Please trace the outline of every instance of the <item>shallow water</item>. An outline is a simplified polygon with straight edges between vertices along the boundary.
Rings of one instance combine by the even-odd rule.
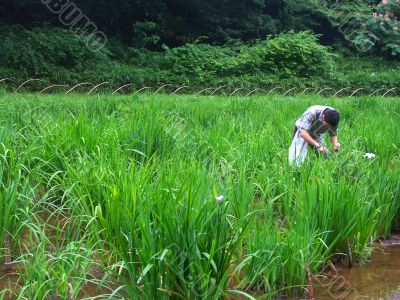
[[[337,267],[337,272],[332,271],[326,274],[331,275],[327,278],[316,278],[316,281],[322,283],[323,287],[316,288],[315,293],[316,299],[321,300],[333,300],[344,299],[348,300],[363,299],[370,299],[374,300],[381,299],[385,299],[389,300],[400,299],[400,245],[377,249],[372,255],[371,261],[364,265],[359,265],[355,266],[351,269],[345,266]]]
[[[315,295],[317,300],[356,300],[367,299],[376,300],[380,299],[391,300],[400,300],[400,245],[378,248],[373,254],[370,262],[364,265],[356,265],[351,269],[346,266],[337,266],[337,272],[332,271],[326,272],[324,277],[318,277],[314,278],[314,283],[321,285],[315,289]],[[7,288],[15,288],[15,284],[18,280],[18,276],[4,273],[0,275],[0,290]],[[79,298],[103,294],[107,294],[106,290],[99,291],[95,285],[89,285],[82,290]]]
[[[15,293],[17,293],[18,289],[18,283],[19,275],[11,272],[9,273],[4,272],[0,272],[0,291],[6,289],[9,291],[11,290],[12,292],[7,294],[4,300],[11,300],[16,299]],[[98,296],[103,295],[105,299],[107,294],[108,295],[112,292],[106,288],[99,288],[98,285],[92,283],[88,283],[80,290],[79,295],[77,299],[81,299],[85,298]],[[62,299],[58,297],[54,297],[54,299]]]
[[[16,286],[16,283],[18,279],[18,275],[11,273],[0,272],[0,291],[2,291],[5,289],[10,289],[14,290]],[[9,295],[8,294],[5,298],[5,300],[12,299],[14,299],[14,297],[12,297]]]

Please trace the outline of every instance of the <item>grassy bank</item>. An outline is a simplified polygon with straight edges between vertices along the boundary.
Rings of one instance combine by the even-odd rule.
[[[400,104],[395,98],[358,98],[326,99],[315,96],[282,97],[278,96],[242,98],[156,95],[110,96],[2,94],[0,100],[0,168],[1,245],[7,233],[12,235],[13,255],[23,266],[15,292],[21,297],[40,298],[46,295],[82,295],[88,281],[102,285],[113,298],[146,299],[208,299],[245,294],[267,298],[277,294],[302,294],[301,286],[306,284],[306,263],[315,274],[334,254],[347,252],[346,240],[358,260],[367,259],[369,251],[368,243],[381,236],[387,236],[398,221],[400,177],[399,159],[400,135],[398,128]],[[311,104],[328,104],[340,109],[343,119],[339,132],[343,151],[326,159],[311,157],[301,169],[293,169],[288,165],[287,154],[294,120]],[[377,153],[373,160],[363,158],[365,152]],[[93,276],[93,268],[101,270],[102,277]],[[0,261],[4,261],[4,251],[0,251]]]
[[[19,91],[33,91],[38,92],[53,85],[62,85],[49,88],[45,93],[64,93],[74,86],[80,83],[88,83],[76,89],[78,91],[87,93],[98,85],[94,92],[106,93],[110,94],[121,86],[126,86],[118,93],[132,93],[144,87],[150,87],[154,91],[166,84],[162,90],[172,92],[180,87],[185,86],[179,93],[196,93],[206,89],[202,94],[210,94],[219,87],[224,86],[216,93],[228,95],[238,89],[237,93],[244,95],[255,89],[259,89],[256,93],[267,94],[271,89],[279,87],[278,92],[283,93],[293,88],[291,94],[299,94],[308,87],[308,92],[312,91],[316,92],[326,88],[324,94],[331,95],[342,89],[338,96],[349,96],[357,89],[357,95],[369,95],[376,91],[380,96],[392,88],[388,95],[400,95],[400,74],[400,65],[396,62],[369,56],[362,57],[350,56],[340,56],[335,59],[334,71],[328,79],[316,75],[310,78],[304,78],[297,76],[282,78],[266,72],[261,72],[257,74],[246,74],[215,77],[215,74],[192,75],[173,73],[169,70],[164,70],[153,66],[132,65],[116,62],[109,64],[100,64],[83,70],[79,69],[70,71],[64,70],[55,70],[49,74],[33,75],[27,75],[11,69],[0,69],[0,79],[11,77],[14,81],[6,80],[0,83],[0,91],[11,92],[18,88],[22,83],[31,78],[40,80],[28,82]],[[154,58],[150,57],[148,61],[155,64]]]
[[[400,94],[400,65],[397,59],[372,54],[362,55],[345,47],[337,46],[333,48],[321,45],[318,37],[308,31],[295,33],[288,32],[249,43],[237,42],[219,46],[195,43],[173,48],[164,47],[163,51],[150,51],[145,49],[121,48],[114,48],[93,53],[80,41],[65,30],[37,28],[31,31],[26,31],[13,27],[4,29],[4,36],[0,38],[0,51],[4,52],[4,59],[0,61],[0,88],[9,91],[40,91],[52,85],[63,85],[46,89],[46,93],[65,92],[77,84],[85,83],[79,91],[88,91],[96,86],[96,91],[109,92],[127,84],[120,92],[125,93],[138,90],[144,87],[151,87],[154,91],[165,84],[169,84],[166,89],[173,91],[181,86],[185,86],[184,92],[194,94],[206,88],[213,89],[224,86],[220,93],[224,92],[228,95],[237,89],[244,89],[248,92],[255,89],[270,90],[279,86],[282,92],[293,88],[292,92],[299,93],[306,88],[317,90],[325,88],[330,92],[345,88],[339,96],[350,95],[355,89],[359,89],[357,95],[368,95],[381,88],[393,89],[390,95]],[[22,85],[27,79],[36,79]]]

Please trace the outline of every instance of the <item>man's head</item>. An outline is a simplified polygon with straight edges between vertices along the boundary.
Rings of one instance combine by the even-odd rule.
[[[330,128],[328,129],[333,129],[337,128],[340,121],[340,114],[338,111],[331,109],[326,109],[323,113],[323,124]]]

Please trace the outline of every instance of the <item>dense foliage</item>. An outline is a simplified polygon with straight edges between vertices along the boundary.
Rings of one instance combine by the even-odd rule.
[[[278,89],[306,93],[306,89],[339,91],[383,94],[400,92],[400,65],[399,0],[189,0],[81,0],[70,15],[62,13],[64,7],[76,5],[68,0],[3,0],[0,4],[0,202],[0,264],[13,257],[21,268],[10,294],[23,299],[81,299],[87,286],[98,284],[109,298],[148,299],[214,299],[253,295],[267,298],[280,294],[293,294],[302,299],[308,263],[312,272],[318,272],[332,259],[343,259],[343,253],[352,249],[357,261],[369,257],[370,242],[390,233],[400,222],[400,174],[398,117],[399,103],[371,97],[321,100],[321,96],[276,97],[269,93],[267,97],[233,97],[233,92]],[[299,169],[291,168],[286,158],[293,122],[310,104],[323,103],[342,110],[343,130],[340,136],[344,151],[324,159],[312,157]],[[159,86],[173,92],[179,85],[187,93],[220,91],[231,97],[202,97],[198,95],[140,95],[132,91],[142,88],[160,91]],[[82,93],[97,87],[96,96],[19,94],[6,92],[40,91],[53,84],[51,92],[68,90],[79,82]],[[121,85],[130,96],[108,95]],[[367,160],[364,152],[376,152],[376,159]],[[74,12],[83,17],[74,23]],[[9,292],[1,289],[0,300]]]
[[[268,34],[272,34],[289,29],[299,29],[303,30],[311,27],[319,33],[331,33],[332,29],[324,16],[308,3],[313,1],[253,0],[240,1],[214,0],[196,0],[186,1],[164,0],[123,0],[113,1],[101,0],[97,1],[89,0],[81,0],[77,5],[100,29],[110,36],[116,36],[129,45],[138,44],[137,40],[148,34],[159,36],[158,47],[164,43],[170,46],[176,46],[195,41],[199,36],[206,36],[209,42],[223,44],[229,39],[249,40],[264,37]],[[60,26],[59,19],[53,14],[40,1],[32,0],[19,1],[5,0],[0,5],[0,20],[5,24],[19,24],[30,27],[49,23],[53,26]],[[292,14],[298,12],[303,12],[304,18],[293,18]],[[65,1],[52,0],[51,2],[70,3]]]
[[[392,6],[397,4],[396,0],[383,0],[381,7],[376,8],[377,1],[363,0],[351,1],[345,0],[339,1],[329,0],[325,1],[303,0],[299,1],[289,0],[248,0],[244,1],[210,0],[201,1],[197,0],[185,1],[163,0],[120,0],[111,2],[106,0],[95,1],[89,0],[83,0],[76,4],[84,15],[111,39],[115,37],[128,46],[158,49],[164,44],[173,47],[193,42],[202,36],[209,43],[223,44],[232,39],[247,41],[264,38],[269,34],[276,34],[283,31],[290,30],[300,31],[305,30],[311,30],[322,35],[322,40],[326,43],[332,44],[337,40],[344,40],[350,33],[342,28],[352,19],[351,27],[360,29],[365,20],[357,19],[364,16],[371,16],[374,10],[379,14],[383,11],[393,11]],[[19,24],[28,29],[34,27],[47,26],[56,27],[62,25],[57,15],[46,8],[45,1],[38,1],[32,0],[22,1],[4,0],[0,5],[0,25],[8,25]],[[54,3],[61,7],[68,7],[71,1],[50,0],[48,6]]]
[[[33,75],[49,74],[59,68],[70,69],[88,68],[95,64],[104,63],[108,58],[106,53],[102,52],[93,52],[89,50],[81,40],[67,30],[59,28],[35,28],[31,30],[26,30],[17,26],[12,27],[4,27],[0,28],[1,33],[0,38],[0,52],[2,53],[1,66],[7,68],[15,68],[23,72],[26,76]]]
[[[0,134],[2,141],[0,148],[0,244],[4,244],[4,235],[11,234],[13,244],[13,254],[23,265],[23,272],[17,275],[19,288],[12,287],[12,292],[22,299],[79,298],[89,280],[104,287],[96,293],[114,294],[100,299],[206,299],[232,298],[235,293],[245,293],[264,299],[277,294],[297,294],[294,299],[306,298],[302,286],[307,283],[305,266],[309,262],[312,273],[316,273],[331,259],[343,259],[348,252],[346,240],[350,246],[357,261],[367,259],[371,250],[369,243],[382,236],[387,236],[399,221],[400,193],[400,132],[398,128],[400,103],[394,99],[369,98],[325,99],[314,96],[290,97],[217,97],[149,95],[125,96],[6,94],[0,97]],[[311,104],[331,105],[342,112],[340,140],[343,150],[327,159],[311,156],[300,169],[291,169],[287,157],[293,122]],[[364,158],[365,151],[376,153],[375,159]],[[92,276],[95,265],[100,271],[100,276]],[[4,259],[4,252],[0,247],[0,264]]]
[[[51,12],[49,7],[54,3],[61,7],[70,7],[73,2],[54,0],[48,1],[47,8],[44,1],[16,1],[6,0],[0,3],[0,51],[3,55],[0,60],[0,77],[13,77],[14,82],[7,82],[9,89],[31,77],[43,79],[35,85],[66,84],[70,85],[82,82],[100,83],[106,81],[112,86],[131,84],[138,89],[144,86],[159,86],[165,83],[203,87],[226,85],[231,87],[268,88],[276,86],[293,87],[360,87],[366,90],[399,86],[398,63],[394,61],[400,53],[397,19],[400,5],[396,0],[364,1],[263,0],[231,1],[222,0],[190,1],[180,2],[169,0],[120,0],[115,2],[83,0],[76,5],[91,24],[85,29],[81,21],[74,23],[73,15],[70,20],[60,13]],[[106,33],[102,40],[106,47],[90,48],[87,42],[92,36],[93,31]],[[369,55],[370,64],[365,66],[365,53]],[[353,62],[347,69],[342,67],[345,61]],[[357,70],[360,63],[365,68],[361,73]],[[373,70],[379,66],[380,72]],[[381,65],[389,66],[385,70]],[[379,58],[384,57],[388,62]]]
[[[167,68],[177,74],[185,75],[189,78],[199,76],[200,78],[210,76],[216,76],[216,77],[233,75],[242,76],[259,74],[257,75],[266,74],[283,78],[294,76],[304,77],[308,78],[314,76],[326,77],[333,70],[333,56],[326,47],[319,45],[316,37],[305,32],[297,34],[290,33],[286,34],[282,34],[275,38],[259,41],[253,45],[238,45],[235,47],[220,47],[205,45],[196,45],[190,44],[167,51],[165,58],[165,64]]]
[[[398,18],[400,18],[400,2],[396,0],[385,0],[377,6],[373,15],[372,20],[366,22],[365,26],[375,35],[376,43],[376,47],[380,51],[389,55],[400,57],[400,36]]]
[[[156,88],[166,83],[177,85],[190,85],[194,91],[223,85],[232,90],[242,87],[247,88],[272,88],[278,86],[290,88],[295,87],[299,89],[309,87],[316,88],[326,86],[337,88],[347,87],[362,88],[371,93],[377,88],[398,86],[400,81],[399,64],[375,57],[357,57],[347,51],[337,54],[337,49],[320,45],[317,36],[308,31],[296,33],[289,32],[248,43],[236,41],[220,46],[215,46],[199,42],[173,48],[165,47],[160,53],[143,49],[127,48],[115,40],[109,41],[114,45],[96,52],[90,51],[82,40],[76,38],[74,34],[66,30],[53,28],[26,30],[19,27],[7,27],[2,30],[0,49],[4,57],[0,61],[0,78],[12,77],[14,81],[1,82],[2,86],[12,90],[28,78],[39,78],[43,80],[30,83],[25,89],[39,90],[53,84],[73,85],[82,82],[89,82],[93,85],[108,82],[102,89],[116,88],[129,83],[132,89],[139,89],[145,86]]]

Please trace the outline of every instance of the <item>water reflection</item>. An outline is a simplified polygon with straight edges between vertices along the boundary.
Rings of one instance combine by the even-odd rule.
[[[344,266],[337,266],[337,275],[332,272],[328,273],[326,278],[323,279],[324,287],[320,287],[316,289],[316,299],[321,300],[336,300],[341,299],[352,300],[369,299],[373,300],[378,299],[400,299],[399,295],[394,292],[400,288],[400,246],[393,246],[376,250],[372,255],[371,261],[368,264],[355,266],[351,269]]]

